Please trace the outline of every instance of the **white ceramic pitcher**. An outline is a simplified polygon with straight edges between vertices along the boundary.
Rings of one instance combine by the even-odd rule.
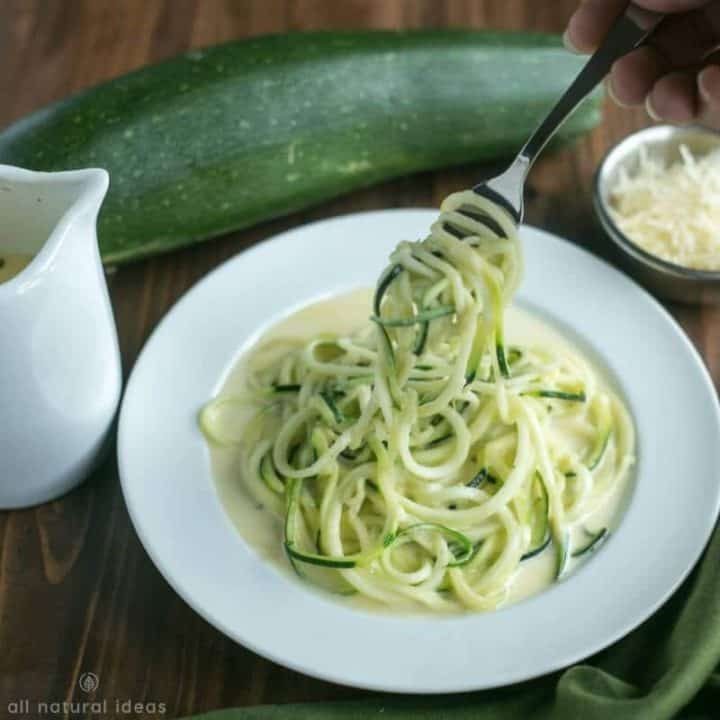
[[[33,254],[34,258],[19,274],[0,284],[0,509],[25,507],[53,499],[76,485],[92,470],[113,422],[121,391],[121,368],[117,338],[96,237],[96,218],[109,184],[105,170],[93,169],[54,173],[37,173],[0,164],[0,252]]]

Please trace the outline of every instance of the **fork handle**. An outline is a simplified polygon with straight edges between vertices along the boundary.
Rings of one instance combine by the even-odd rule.
[[[600,46],[588,61],[571,85],[521,149],[517,159],[525,165],[525,171],[529,170],[538,155],[560,126],[590,92],[597,86],[610,70],[615,61],[637,47],[653,33],[665,15],[651,12],[630,4],[626,10],[617,18]]]

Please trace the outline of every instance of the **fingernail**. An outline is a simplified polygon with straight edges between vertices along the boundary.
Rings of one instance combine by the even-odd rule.
[[[649,116],[653,121],[657,122],[661,120],[661,118],[655,110],[652,105],[650,96],[648,95],[645,101],[645,107],[646,111]]]
[[[569,30],[566,29],[563,35],[563,43],[566,49],[570,52],[576,54],[581,54],[579,50],[575,47],[570,39],[569,34]]]
[[[621,108],[625,108],[630,107],[619,100],[616,95],[613,86],[611,78],[608,78],[606,84],[608,94],[613,102]]]
[[[706,82],[705,69],[699,73],[698,78],[698,87],[700,95],[702,99],[706,104],[710,104],[712,102],[712,98],[708,88],[707,87]]]

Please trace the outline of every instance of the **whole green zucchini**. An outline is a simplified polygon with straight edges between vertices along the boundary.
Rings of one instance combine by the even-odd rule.
[[[555,35],[456,31],[319,33],[266,36],[190,52],[181,57],[128,74],[51,106],[15,123],[0,134],[0,162],[41,170],[57,170],[99,165],[111,173],[111,187],[98,224],[104,262],[118,263],[195,242],[312,205],[352,189],[411,172],[512,154],[578,71],[583,60],[565,51]],[[597,95],[578,110],[562,130],[566,139],[593,127],[600,120]]]

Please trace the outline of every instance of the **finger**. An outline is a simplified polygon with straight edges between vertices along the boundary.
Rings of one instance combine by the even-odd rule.
[[[627,0],[585,0],[570,19],[565,36],[566,42],[572,49],[584,53],[589,53],[595,50],[607,33],[614,21],[627,6]]]
[[[668,71],[669,67],[663,57],[652,47],[646,46],[638,49],[621,58],[613,65],[608,83],[609,93],[617,103],[623,106],[639,106],[643,104],[646,98],[659,78]]]
[[[634,0],[635,4],[645,9],[653,11],[667,13],[686,12],[708,4],[708,0]]]
[[[677,16],[669,17],[664,20],[650,39],[650,44],[662,54],[671,66],[678,68],[699,64],[706,54],[715,49],[720,42],[720,4],[712,3],[700,9]]]
[[[700,100],[699,121],[704,125],[716,129],[720,129],[720,66],[716,65],[709,65],[700,72],[698,76],[698,88]]]
[[[691,122],[698,114],[699,104],[696,79],[694,74],[676,71],[668,74],[659,79],[653,87],[647,99],[648,112],[653,119],[660,119],[671,123],[680,124]]]
[[[628,6],[627,0],[584,0],[571,18],[564,37],[567,46],[576,52],[591,53],[597,48],[609,30],[613,22]],[[712,12],[716,15],[720,15],[720,7],[715,3],[708,3],[708,0],[634,0],[636,4],[648,9],[663,12],[687,13],[696,10],[701,19],[704,12]],[[667,26],[671,27],[682,18],[672,18],[662,23],[655,35],[667,35],[667,41],[662,44],[665,49],[672,48],[680,35],[684,47],[693,48],[693,31],[689,36],[691,40],[687,41],[682,29],[676,32],[667,31]],[[699,28],[703,36],[705,28],[700,23]]]

